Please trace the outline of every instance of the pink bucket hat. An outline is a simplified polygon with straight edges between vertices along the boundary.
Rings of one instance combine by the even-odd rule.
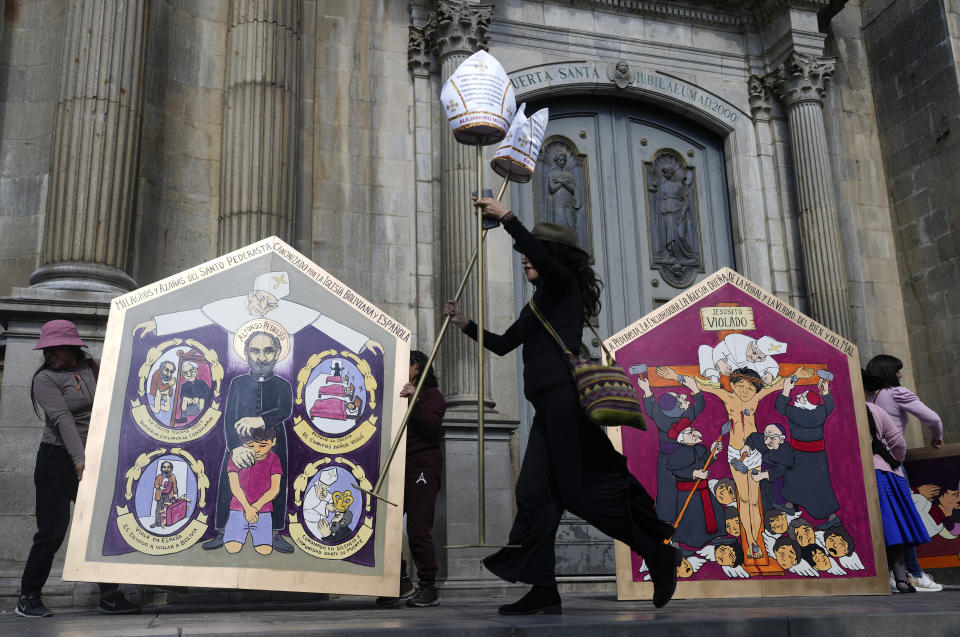
[[[87,347],[87,345],[80,337],[76,325],[70,321],[61,319],[50,321],[44,324],[41,329],[41,335],[39,340],[33,349],[35,350],[60,346],[74,346]]]

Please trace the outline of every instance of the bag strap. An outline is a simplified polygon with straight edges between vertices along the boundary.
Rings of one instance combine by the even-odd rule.
[[[573,355],[566,346],[552,326],[545,319],[537,308],[532,299],[531,299],[528,304],[534,314],[547,331],[549,332],[563,352],[569,357],[573,358]]]
[[[605,344],[602,338],[592,324],[589,315],[585,314],[585,321],[590,329],[596,337],[601,347],[607,358],[606,363],[608,365],[612,365],[615,359],[612,354]]]
[[[555,330],[546,320],[538,310],[531,298],[529,305],[532,311],[540,322],[556,341],[565,354],[573,358],[573,355],[566,346]],[[607,357],[606,364],[612,364],[614,357],[604,343],[602,338],[592,324],[588,315],[586,313],[584,317],[588,326],[598,340],[603,351]]]

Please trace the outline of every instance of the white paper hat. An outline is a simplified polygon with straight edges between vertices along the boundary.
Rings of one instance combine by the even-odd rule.
[[[336,467],[330,467],[320,472],[320,481],[325,484],[329,486],[336,482],[338,475]]]
[[[441,100],[446,116],[456,139],[461,143],[489,145],[501,141],[506,135],[516,110],[514,89],[501,64],[490,54],[481,50],[468,57],[454,72],[441,88]]]
[[[254,281],[253,289],[257,291],[263,291],[271,294],[278,299],[286,297],[289,293],[289,277],[287,271],[276,271],[263,274],[257,277]]]
[[[518,109],[508,132],[491,162],[492,169],[499,175],[515,182],[524,183],[528,182],[534,173],[543,138],[549,117],[549,111],[545,107],[527,118],[524,103]]]
[[[764,336],[757,340],[757,347],[764,355],[777,355],[786,353],[787,349],[787,344],[776,340],[769,336]]]

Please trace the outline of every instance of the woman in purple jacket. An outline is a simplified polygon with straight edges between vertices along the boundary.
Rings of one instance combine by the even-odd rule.
[[[881,388],[868,399],[890,415],[902,435],[908,424],[910,415],[914,416],[931,430],[931,446],[936,449],[943,446],[943,426],[940,417],[928,407],[910,390],[900,385],[903,365],[901,360],[891,355],[880,354],[871,358],[866,367],[866,374],[879,378]],[[924,592],[934,592],[942,590],[942,585],[936,583],[929,575],[924,573],[917,562],[915,546],[908,546],[905,553],[906,567],[909,574],[908,581],[916,590]]]
[[[907,549],[929,541],[929,536],[913,502],[910,488],[901,465],[906,453],[906,445],[901,428],[887,412],[875,403],[868,401],[866,405],[871,438],[877,486],[888,564],[893,574],[892,592],[909,593],[916,592],[916,588],[908,580],[905,563],[905,553]],[[869,400],[882,388],[883,382],[877,377],[863,373],[863,384]]]

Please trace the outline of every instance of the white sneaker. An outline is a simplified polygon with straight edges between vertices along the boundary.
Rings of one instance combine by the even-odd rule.
[[[911,582],[918,592],[937,592],[942,591],[943,586],[935,582],[930,576],[925,573],[923,573],[920,578],[910,578]]]
[[[900,593],[896,586],[896,582],[892,569],[889,573],[889,581],[891,593]]]

